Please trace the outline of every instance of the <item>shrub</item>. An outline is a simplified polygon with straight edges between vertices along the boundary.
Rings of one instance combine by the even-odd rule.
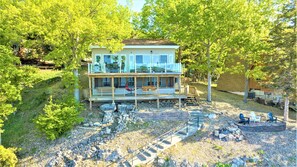
[[[215,167],[231,167],[231,165],[230,164],[218,162],[218,163],[215,164]]]
[[[52,98],[50,98],[50,100],[49,104],[45,105],[43,114],[38,116],[35,120],[36,125],[39,130],[45,133],[48,139],[53,140],[57,138],[67,131],[73,128],[74,125],[83,121],[83,119],[79,117],[80,112],[79,107],[76,106],[78,105],[71,105],[67,103],[56,104],[52,102]]]
[[[0,166],[3,167],[14,167],[16,164],[18,160],[16,155],[15,154],[15,153],[17,149],[15,148],[6,148],[1,145],[0,146]]]

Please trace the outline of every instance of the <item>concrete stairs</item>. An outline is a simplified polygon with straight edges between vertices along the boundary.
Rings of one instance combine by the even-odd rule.
[[[132,154],[129,154],[123,158],[123,159],[119,164],[118,166],[123,167],[133,167],[139,165],[152,163],[154,160],[158,155],[160,153],[170,147],[181,141],[194,134],[199,130],[201,129],[203,122],[203,117],[204,117],[202,113],[197,111],[191,111],[193,112],[189,112],[189,119],[187,123],[183,125],[173,129],[160,136],[157,138],[152,142],[140,149],[136,151]]]

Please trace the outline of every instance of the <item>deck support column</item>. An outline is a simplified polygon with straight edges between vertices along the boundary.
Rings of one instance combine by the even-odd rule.
[[[92,93],[92,79],[93,78],[89,77],[89,107],[91,111],[92,109],[92,99],[91,101]]]
[[[114,77],[111,77],[112,93],[112,104],[115,104],[114,95],[114,89],[115,91],[114,86]]]
[[[158,110],[160,105],[159,94],[159,76],[157,76],[157,108]]]
[[[138,77],[134,76],[134,92],[135,104],[135,108],[137,108],[137,78]]]
[[[178,78],[179,92],[179,109],[181,109],[181,76],[180,74]]]

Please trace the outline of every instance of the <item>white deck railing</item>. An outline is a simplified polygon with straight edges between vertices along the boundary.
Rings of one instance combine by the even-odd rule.
[[[88,72],[89,74],[96,73],[182,73],[182,67],[181,63],[161,63],[153,64],[155,63],[143,64],[128,64],[128,66],[126,67],[122,67],[121,64],[112,64],[108,65],[109,67],[105,64],[95,64],[89,63],[88,66]]]

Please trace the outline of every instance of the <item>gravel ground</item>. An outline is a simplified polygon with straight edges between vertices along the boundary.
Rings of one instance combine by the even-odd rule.
[[[287,124],[287,130],[280,132],[243,132],[245,139],[239,142],[233,141],[222,141],[212,136],[214,129],[218,129],[227,126],[228,121],[237,121],[239,113],[243,113],[248,115],[250,111],[243,110],[236,108],[229,104],[221,102],[222,103],[216,103],[215,107],[204,103],[198,109],[214,112],[220,114],[216,119],[205,119],[205,128],[193,136],[180,143],[164,152],[160,157],[170,157],[177,162],[181,162],[185,159],[189,161],[192,165],[195,162],[211,166],[218,162],[228,163],[233,159],[237,157],[248,156],[255,157],[259,157],[260,161],[256,164],[251,162],[248,166],[277,166],[282,167],[286,166],[291,167],[295,167],[296,165],[296,124],[295,120],[290,120]],[[256,112],[257,115],[264,115],[266,114]]]
[[[287,130],[282,132],[266,133],[244,133],[245,139],[239,142],[231,141],[222,141],[213,137],[213,130],[227,126],[228,121],[237,121],[239,112],[248,115],[250,111],[241,109],[224,102],[217,102],[211,105],[202,102],[200,106],[193,106],[183,107],[182,111],[200,110],[207,113],[217,113],[217,118],[213,119],[206,119],[204,128],[191,137],[179,143],[165,151],[160,157],[172,157],[175,161],[180,162],[186,159],[192,164],[195,162],[211,166],[218,162],[222,162],[227,163],[235,157],[248,156],[259,157],[260,161],[256,164],[248,164],[251,166],[285,166],[292,167],[296,166],[296,124],[295,120],[290,120],[287,124]],[[112,150],[119,149],[122,156],[127,154],[129,149],[134,150],[142,146],[170,129],[175,127],[182,123],[182,121],[156,121],[152,120],[141,124],[132,124],[125,130],[119,134],[112,140],[100,148],[112,151]],[[90,129],[77,127],[65,136],[55,141],[41,143],[35,155],[26,157],[20,160],[19,166],[44,166],[54,156],[57,151],[65,149],[99,132],[101,128],[94,128]],[[174,112],[179,110],[174,107],[168,107],[157,110],[155,104],[144,103],[140,105],[140,112],[147,111],[156,112],[167,111]],[[80,166],[107,166],[101,161],[96,161],[88,159],[77,165]],[[257,115],[265,115],[265,113],[256,112]],[[93,120],[95,115],[90,115]]]

